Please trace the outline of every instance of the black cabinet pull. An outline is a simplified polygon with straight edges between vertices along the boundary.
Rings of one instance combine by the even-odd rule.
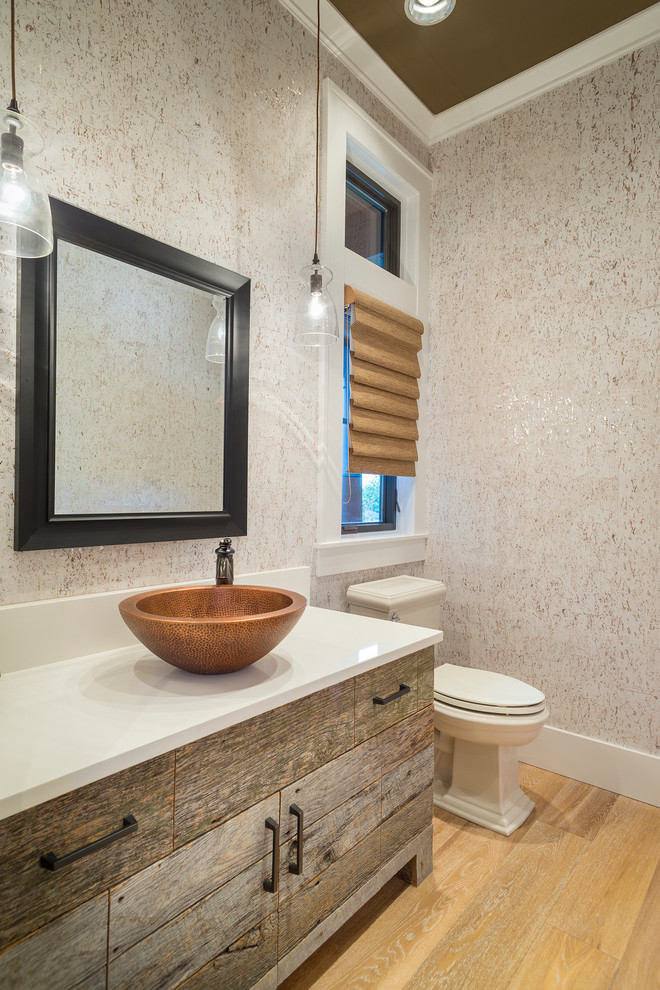
[[[279,843],[280,829],[279,823],[275,821],[272,817],[268,817],[265,822],[266,828],[272,830],[273,834],[272,861],[272,878],[269,880],[264,880],[263,886],[266,891],[272,893],[277,893],[280,867],[280,845]]]
[[[404,684],[400,684],[399,690],[386,698],[379,697],[377,696],[373,697],[373,703],[377,705],[384,705],[394,701],[399,698],[409,693],[411,690],[410,686]]]
[[[139,824],[133,815],[128,815],[123,819],[123,823],[121,828],[66,855],[59,858],[52,852],[42,855],[40,861],[40,866],[51,871],[57,870],[70,864],[87,855],[105,847],[117,840],[129,834],[136,832]]]
[[[297,817],[297,860],[295,864],[289,864],[289,872],[296,875],[302,875],[303,871],[303,832],[304,814],[301,808],[295,804],[292,804],[289,809],[289,813]]]

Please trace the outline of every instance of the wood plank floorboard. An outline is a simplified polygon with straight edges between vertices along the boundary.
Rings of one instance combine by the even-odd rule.
[[[626,990],[639,987],[648,990],[660,990],[660,865],[659,863],[647,892],[644,903],[635,924],[615,980],[611,990]]]
[[[575,833],[587,839],[593,839],[596,835],[615,802],[617,797],[615,793],[599,789],[579,781],[566,780],[547,807],[539,814],[540,820]]]
[[[533,945],[514,974],[508,986],[510,990],[554,990],[559,987],[568,987],[572,990],[607,990],[618,968],[618,961],[571,936],[548,925],[544,925]]]
[[[549,920],[552,925],[618,959],[622,958],[660,857],[660,809],[619,796],[591,844],[588,852],[569,885],[558,900]]]
[[[395,877],[282,985],[282,990],[534,990],[660,990],[660,810],[550,772],[521,764],[521,786],[537,806],[526,823],[507,838],[436,809],[434,819],[434,873],[417,889]]]
[[[514,846],[489,883],[482,887],[463,912],[457,922],[405,986],[407,990],[434,989],[460,987],[486,987],[490,990],[506,990],[513,973],[533,944],[538,930],[586,850],[588,840],[537,821],[528,831],[524,841]]]

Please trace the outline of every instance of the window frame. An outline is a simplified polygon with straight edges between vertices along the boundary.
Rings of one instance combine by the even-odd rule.
[[[344,312],[344,284],[350,284],[421,320],[428,330],[431,173],[414,158],[330,80],[323,82],[322,121],[322,177],[321,258],[335,275],[329,289],[339,314]],[[426,537],[425,528],[425,359],[423,350],[419,359],[422,368],[417,472],[416,479],[397,478],[397,529],[389,532],[341,534],[343,399],[342,381],[343,347],[327,347],[320,356],[318,531],[316,549],[316,573],[320,576],[424,560]],[[401,273],[399,278],[345,247],[346,163],[348,159],[401,202]]]
[[[400,272],[401,240],[401,202],[361,169],[352,161],[346,160],[346,195],[349,188],[366,201],[372,203],[383,215],[383,266],[378,265],[398,278]],[[344,522],[342,502],[341,536],[394,531],[397,527],[397,478],[392,476],[381,475],[381,522]],[[347,352],[350,335],[350,323],[346,314],[344,321],[344,357],[342,377],[345,383],[349,374]],[[347,408],[342,419],[343,443],[347,443],[348,413]],[[344,493],[343,479],[349,476],[348,470],[342,472],[342,496]],[[363,474],[350,474],[351,478],[362,478]],[[343,240],[346,247],[346,232]],[[342,452],[342,467],[344,462]]]
[[[384,263],[382,267],[397,277],[400,277],[400,240],[401,236],[400,232],[401,224],[400,220],[401,206],[400,201],[358,167],[354,162],[347,160],[346,165],[346,185],[351,187],[365,199],[370,199],[385,215],[388,221],[383,246]]]

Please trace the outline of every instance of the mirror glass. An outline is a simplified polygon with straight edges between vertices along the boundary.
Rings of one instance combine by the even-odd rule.
[[[208,332],[215,317],[214,294],[60,240],[58,248],[56,308],[57,341],[56,366],[54,514],[195,512],[216,510],[223,505],[224,366],[204,358]]]

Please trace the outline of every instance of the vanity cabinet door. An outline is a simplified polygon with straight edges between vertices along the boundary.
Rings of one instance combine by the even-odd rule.
[[[106,976],[108,893],[98,896],[42,927],[33,934],[15,943],[0,954],[0,986],[5,990],[70,990],[75,986],[76,990],[105,990]]]
[[[172,848],[174,754],[170,753],[71,792],[0,822],[0,948],[6,947],[64,914],[131,874],[167,854]],[[52,870],[40,865],[42,856],[53,852],[58,860],[122,829],[123,820],[132,814],[137,822],[137,831],[127,830],[105,847],[94,847],[80,858]]]
[[[280,928],[278,953],[280,960],[324,919],[334,912],[389,860],[432,822],[433,728],[431,709],[427,706],[283,790],[281,802],[281,829],[283,838],[280,878]],[[302,842],[302,865],[299,860],[300,838]],[[300,811],[304,819],[300,828]]]
[[[381,863],[380,842],[380,830],[376,829],[360,843],[331,865],[313,881],[309,883],[293,896],[280,904],[279,919],[278,957],[282,959],[308,934],[337,909],[377,873]]]
[[[278,920],[276,910],[230,945],[210,962],[185,982],[181,990],[264,990],[273,990],[277,985],[277,944]]]
[[[250,935],[277,907],[277,895],[264,890],[264,878],[270,874],[272,859],[268,856],[247,868],[217,889],[193,904],[121,954],[111,959],[108,969],[108,990],[174,990],[213,962],[222,974],[222,955],[233,947],[237,954],[244,949],[245,958],[249,956]],[[239,966],[232,975],[233,983],[218,982],[217,986],[243,990],[246,986]],[[261,963],[264,973],[275,965],[275,940],[270,938],[270,957],[263,955]]]
[[[381,853],[384,862],[392,857],[433,821],[433,795],[434,751],[431,728],[429,744],[384,775],[381,782],[382,814],[381,841]]]
[[[205,967],[209,979],[214,972],[221,986],[236,990],[249,985],[238,960],[260,955],[259,966],[252,960],[249,972],[262,968],[261,976],[276,964],[276,938],[265,920],[278,906],[277,894],[265,889],[273,871],[273,832],[265,823],[279,821],[279,794],[275,794],[181,848],[110,890],[109,958],[109,987],[113,990],[121,988],[174,987]],[[242,951],[259,946],[261,952]]]
[[[380,782],[376,780],[319,819],[308,822],[302,813],[303,829],[296,829],[295,838],[283,843],[280,860],[280,900],[285,900],[307,885],[380,826],[381,814],[381,793]],[[292,814],[284,799],[282,805],[282,820]],[[298,873],[300,863],[298,853],[302,847],[301,869]],[[298,815],[296,822],[301,821]],[[298,834],[302,837],[299,843]]]
[[[433,744],[433,720],[431,707],[427,707],[396,724],[298,780],[281,791],[281,840],[287,851],[281,857],[283,864],[296,858],[295,846],[288,848],[297,838],[297,818],[288,811],[294,803],[303,810],[305,831],[314,823],[364,790],[410,758]],[[309,871],[305,868],[305,875],[309,878]],[[288,889],[284,885],[283,894]]]
[[[427,648],[355,677],[355,741],[360,743],[433,702],[433,648]]]

